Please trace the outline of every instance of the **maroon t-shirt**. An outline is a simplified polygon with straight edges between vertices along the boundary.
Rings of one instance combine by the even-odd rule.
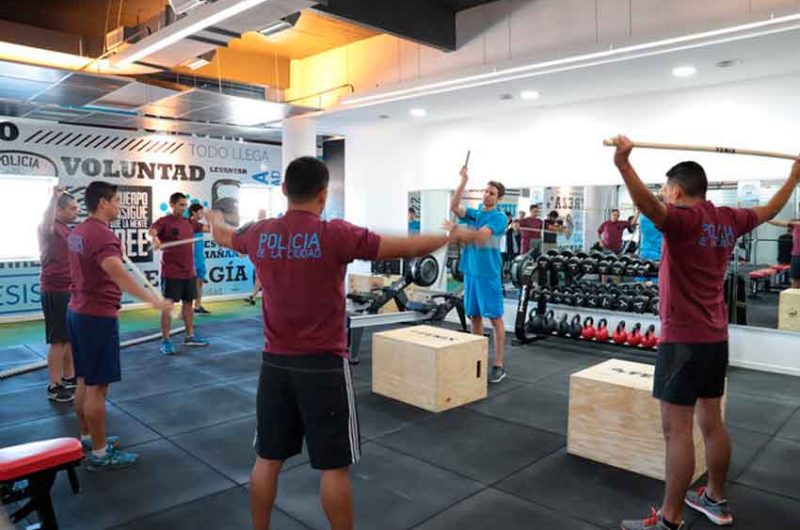
[[[52,226],[40,225],[38,232],[38,237],[40,252],[41,271],[40,278],[40,287],[42,292],[69,292],[71,283],[67,246],[67,238],[70,233],[70,229],[66,224],[56,220]]]
[[[670,343],[708,343],[725,341],[728,337],[727,311],[723,296],[723,285],[728,262],[738,238],[756,227],[758,222],[756,213],[750,209],[715,207],[709,200],[689,208],[669,205],[663,232],[664,236],[659,274],[661,342]]]
[[[103,260],[109,257],[122,257],[120,241],[105,223],[95,218],[90,217],[72,230],[68,237],[68,249],[69,265],[72,278],[70,308],[73,312],[85,315],[104,317],[117,317],[122,295],[120,288],[105,272],[101,266]]]
[[[800,224],[794,225],[793,230],[793,239],[792,256],[800,257]]]
[[[618,252],[622,249],[622,236],[624,231],[629,228],[630,224],[626,221],[605,221],[600,226],[598,230],[602,244],[604,248]]]
[[[518,222],[521,229],[520,232],[520,253],[523,254],[530,250],[531,240],[537,240],[541,239],[541,230],[543,227],[543,221],[540,219],[531,217],[527,217]]]
[[[247,254],[253,263],[264,292],[262,301],[265,341],[264,352],[287,355],[326,353],[347,357],[347,346],[344,279],[347,264],[356,259],[372,260],[376,258],[381,238],[368,230],[340,220],[324,221],[316,214],[290,209],[283,217],[259,221],[241,228],[233,238],[233,247],[236,251]]]
[[[161,276],[166,279],[188,280],[196,278],[196,274],[193,261],[193,244],[185,244],[163,250],[161,258]],[[193,238],[195,233],[203,232],[203,226],[194,219],[177,216],[171,214],[162,217],[152,224],[151,229],[157,230],[157,236],[162,243]]]

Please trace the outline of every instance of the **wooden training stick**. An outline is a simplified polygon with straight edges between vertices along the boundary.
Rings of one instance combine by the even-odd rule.
[[[158,250],[162,250],[183,245],[193,243],[196,241],[203,241],[205,238],[190,238],[186,239],[179,240],[166,242],[161,244]]]
[[[471,151],[472,150],[468,150],[465,161],[464,166],[464,167],[468,167]]]
[[[796,155],[765,151],[733,148],[691,145],[670,144],[643,142],[633,142],[634,148],[639,148],[669,150],[676,150],[731,154],[756,156],[789,160],[800,161],[800,155]],[[611,146],[616,147],[616,143],[611,139],[607,139],[602,142],[606,146]]]
[[[144,274],[130,259],[127,255],[123,254],[123,259],[126,264],[133,272],[145,285],[148,289],[158,297],[161,298],[162,294],[158,290],[148,279]],[[174,305],[171,313],[173,318],[179,318],[180,314],[180,310]]]

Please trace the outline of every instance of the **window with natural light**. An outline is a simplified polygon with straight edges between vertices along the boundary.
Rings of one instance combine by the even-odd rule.
[[[285,212],[286,206],[286,201],[280,189],[271,187],[261,186],[241,186],[239,194],[239,211],[241,224],[245,224],[258,220],[260,212],[262,209],[264,214],[267,218],[276,216]]]
[[[0,175],[0,196],[10,198],[0,210],[0,223],[3,235],[0,247],[0,260],[39,260],[39,254],[37,230],[42,221],[44,212],[49,202],[52,193],[52,189],[57,183],[57,179],[51,178]]]

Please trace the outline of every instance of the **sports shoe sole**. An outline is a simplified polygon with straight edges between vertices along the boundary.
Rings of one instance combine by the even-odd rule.
[[[685,499],[685,504],[691,508],[701,513],[707,517],[710,521],[716,525],[721,526],[731,526],[733,523],[733,519],[732,517],[724,519],[721,518],[707,510],[706,508],[700,505],[693,503],[687,499]]]
[[[184,346],[189,347],[205,347],[209,346],[209,343],[203,343],[187,342],[183,342]]]
[[[59,398],[56,396],[52,396],[48,395],[48,400],[49,400],[56,403],[69,403],[74,401],[74,396],[71,396],[63,398]]]
[[[87,459],[86,465],[87,471],[92,472],[96,472],[111,471],[125,468],[133,466],[137,462],[135,461],[129,463],[109,465],[105,466],[94,466],[88,463]]]

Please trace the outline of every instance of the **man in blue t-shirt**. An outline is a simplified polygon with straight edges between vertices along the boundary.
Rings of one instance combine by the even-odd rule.
[[[461,202],[468,180],[468,171],[465,165],[460,171],[461,181],[451,200],[451,211],[457,215],[471,233],[466,234],[463,239],[466,243],[461,254],[461,270],[464,276],[464,302],[466,314],[471,319],[472,333],[483,336],[483,317],[490,319],[494,332],[495,358],[488,382],[497,383],[506,377],[504,366],[504,352],[505,330],[502,317],[504,308],[501,273],[502,269],[501,249],[508,222],[505,215],[495,207],[505,192],[505,188],[500,182],[490,181],[484,190],[481,209],[465,208]]]

